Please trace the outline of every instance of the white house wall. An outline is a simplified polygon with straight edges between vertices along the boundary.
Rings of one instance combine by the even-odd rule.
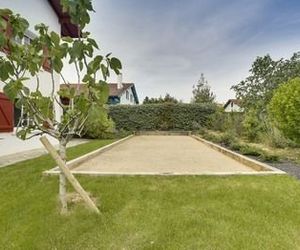
[[[243,112],[243,109],[239,106],[234,103],[228,103],[230,104],[228,105],[227,106],[224,110],[226,112]],[[230,105],[232,104],[232,106]]]
[[[28,20],[30,25],[29,30],[34,32],[34,27],[36,24],[43,23],[49,26],[50,30],[54,31],[60,34],[60,25],[57,17],[54,11],[50,5],[47,0],[25,0],[27,1],[21,0],[1,0],[1,8],[7,8],[11,9],[15,13],[19,13],[23,17]]]
[[[60,36],[61,28],[58,19],[54,11],[50,5],[47,0],[1,0],[1,8],[7,8],[11,9],[15,13],[19,13],[23,17],[28,20],[30,25],[29,29],[32,33],[36,34],[34,27],[36,24],[43,23],[49,26],[49,30],[57,32]],[[49,72],[42,70],[39,75],[40,81],[40,90],[42,94],[47,96],[51,94],[52,89],[52,85],[51,76]],[[24,83],[33,92],[36,88],[36,78],[32,78]],[[60,80],[60,75],[54,72],[55,93],[59,90]],[[60,120],[61,113],[61,109],[58,104],[55,103],[55,109],[56,119]],[[4,84],[0,82],[0,92],[2,92]],[[2,52],[0,55],[4,54]]]
[[[129,92],[129,97],[127,100],[126,95],[126,91],[124,91],[120,98],[120,104],[131,105],[137,104],[135,102],[135,101],[132,89],[131,87],[126,90]],[[132,101],[130,99],[130,95],[132,95],[133,96]]]

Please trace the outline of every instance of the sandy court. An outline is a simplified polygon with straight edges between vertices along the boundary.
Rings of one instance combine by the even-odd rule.
[[[87,160],[79,166],[73,169],[75,171],[113,173],[151,173],[166,174],[179,173],[200,174],[206,172],[256,172],[256,171],[240,163],[209,147],[189,136],[136,136],[121,143],[91,159]]]

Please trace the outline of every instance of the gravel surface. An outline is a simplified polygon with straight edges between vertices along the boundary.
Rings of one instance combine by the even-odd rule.
[[[297,163],[287,162],[279,162],[277,163],[266,163],[268,164],[283,171],[284,171],[290,175],[294,176],[299,179],[300,179],[300,165],[296,164]]]
[[[78,171],[85,171],[105,173],[148,173],[167,174],[178,173],[199,174],[207,172],[223,173],[234,172],[256,172],[255,170],[242,164],[235,160],[211,148],[189,136],[136,136],[93,158],[84,162],[78,167],[73,170]]]

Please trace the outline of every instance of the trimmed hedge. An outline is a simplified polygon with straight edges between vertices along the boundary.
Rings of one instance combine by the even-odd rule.
[[[186,104],[180,103],[176,104],[170,103],[166,103],[162,104],[154,104],[132,105],[115,105],[109,107],[109,114],[115,123],[116,129],[121,130],[133,131],[158,130],[182,130],[186,131],[195,130],[206,126],[209,122],[209,118],[216,110],[216,106],[212,104]]]

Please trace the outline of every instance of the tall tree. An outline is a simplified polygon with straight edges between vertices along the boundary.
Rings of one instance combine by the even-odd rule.
[[[252,109],[258,109],[260,114],[266,114],[266,106],[270,101],[273,95],[274,90],[275,90],[282,84],[300,75],[300,52],[294,54],[291,58],[286,60],[282,59],[276,61],[272,59],[270,55],[268,55],[261,57],[257,57],[253,63],[250,70],[249,69],[250,75],[246,79],[237,84],[232,86],[232,88],[236,93],[236,97],[242,100],[242,104],[246,111]]]
[[[203,73],[201,73],[201,75],[196,86],[193,86],[193,95],[192,102],[195,103],[213,103],[215,100],[215,95],[211,90],[207,80],[205,78]]]

